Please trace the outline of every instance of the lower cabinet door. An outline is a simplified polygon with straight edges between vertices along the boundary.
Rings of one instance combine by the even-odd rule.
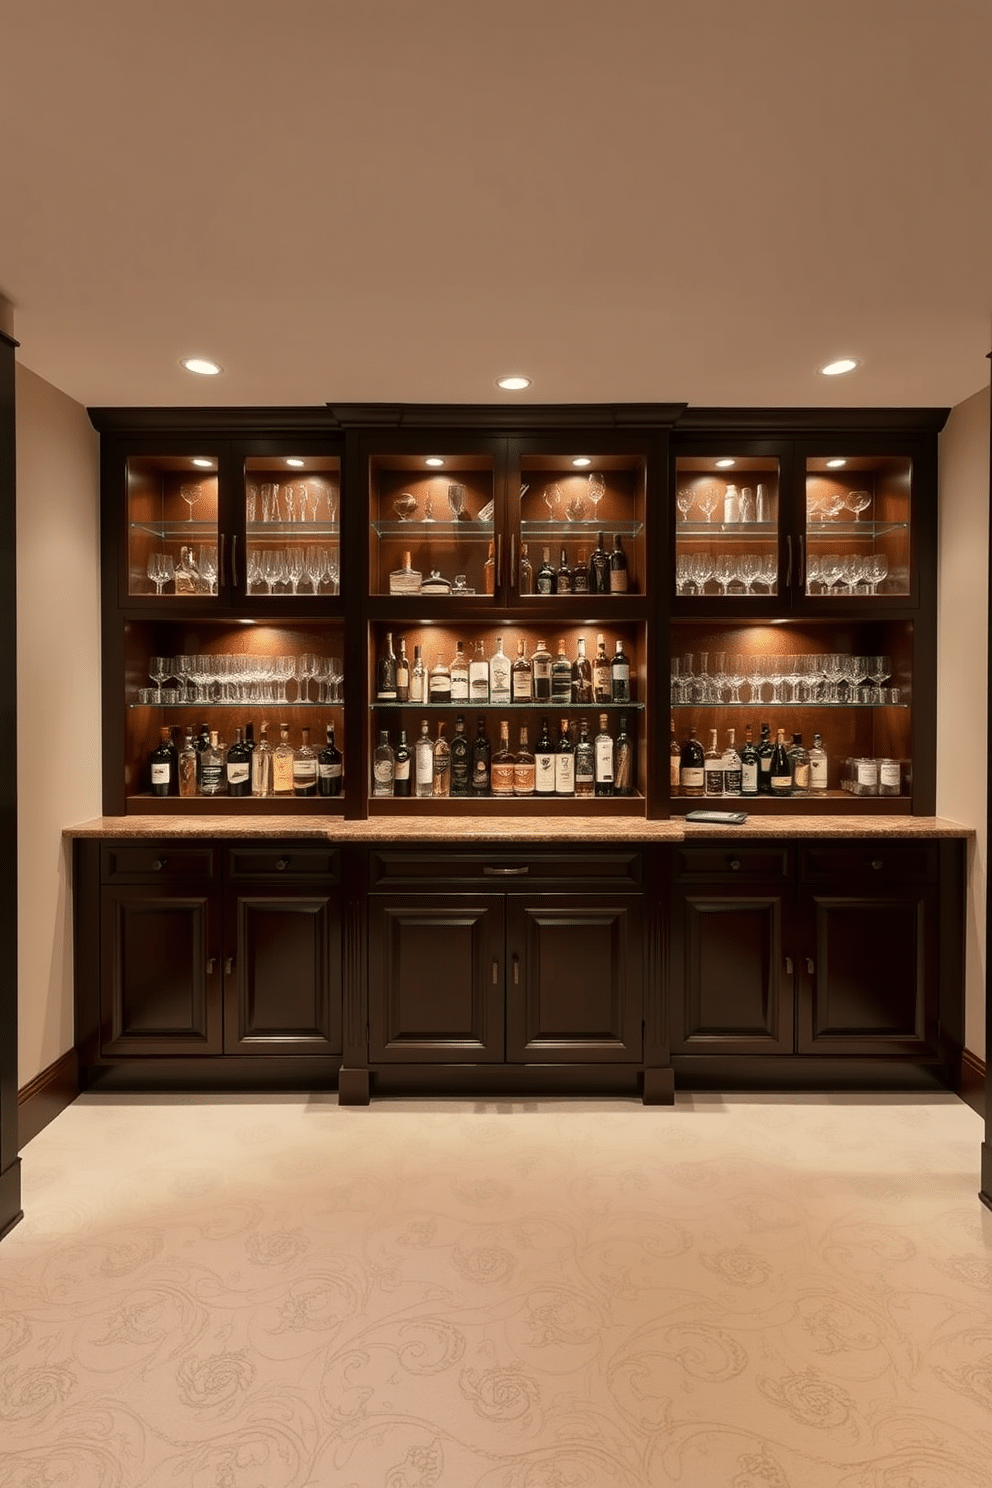
[[[479,1063],[504,1060],[505,898],[501,895],[403,895],[393,898],[370,896],[368,916],[369,994],[369,1062]]]
[[[938,1039],[938,983],[937,910],[934,887],[907,885],[900,890],[878,895],[843,893],[840,884],[835,892],[810,891],[804,918],[809,955],[800,957],[797,1042],[798,1053],[901,1055],[916,1056],[936,1050]]]
[[[254,1054],[341,1053],[341,912],[339,895],[273,888],[229,895],[227,903],[224,969],[224,1052]]]
[[[793,1052],[794,973],[783,948],[783,926],[791,899],[780,889],[718,884],[710,887],[674,891],[672,902],[671,947],[671,1049],[677,1053],[724,1054],[732,1053],[785,1054]]]
[[[642,908],[640,898],[600,900],[576,896],[528,901],[511,897],[508,901],[506,1015],[506,1060],[513,1063],[636,1062],[642,1058],[643,1032]]]
[[[104,1056],[212,1054],[223,1051],[220,891],[214,887],[165,892],[157,888],[106,886],[101,892],[101,1051]]]

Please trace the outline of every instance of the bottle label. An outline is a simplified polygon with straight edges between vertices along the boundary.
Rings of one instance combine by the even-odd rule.
[[[730,767],[724,769],[724,793],[729,796],[738,796],[742,794],[742,768]]]
[[[317,779],[317,762],[315,758],[311,759],[304,758],[295,759],[293,769],[294,779],[299,783],[309,784]]]
[[[249,762],[243,762],[227,763],[227,777],[229,784],[234,785],[242,784],[248,781],[250,777],[250,769]]]
[[[553,580],[551,575],[543,574],[539,571],[537,581],[537,593],[544,596],[551,595],[553,591]]]
[[[341,763],[327,763],[321,762],[319,765],[319,775],[321,779],[330,779],[341,778],[343,773],[343,767]],[[399,766],[397,766],[396,772],[397,778],[399,775]],[[409,772],[407,766],[407,776]]]
[[[514,788],[514,765],[494,761],[492,765],[491,778],[491,790],[494,795],[512,795]]]
[[[513,672],[512,681],[513,702],[530,702],[532,693],[531,684],[531,673],[525,671]]]
[[[722,765],[706,767],[704,773],[704,787],[706,795],[717,796],[724,794],[725,773]]]
[[[828,782],[828,770],[827,759],[811,759],[810,766],[810,785],[812,789],[826,789]]]
[[[274,755],[273,764],[273,783],[276,793],[292,791],[293,781],[293,762],[292,757],[282,756],[278,752]]]
[[[742,793],[748,795],[756,794],[758,790],[758,762],[755,760],[742,763],[741,778],[741,785]]]
[[[490,698],[495,703],[501,703],[510,701],[511,691],[510,683],[511,677],[509,659],[501,656],[494,656],[490,663]]]
[[[684,789],[702,789],[704,785],[704,768],[694,766],[683,766],[681,770],[681,784]]]
[[[535,764],[535,787],[538,792],[544,794],[553,794],[555,787],[555,754],[537,754]]]
[[[592,794],[595,777],[594,757],[593,750],[588,750],[576,756],[574,777],[576,794]]]
[[[795,766],[793,779],[795,790],[804,792],[808,791],[810,787],[810,770],[808,762],[797,762]]]
[[[468,701],[469,695],[468,674],[453,672],[451,676],[451,689],[450,694],[452,702]]]
[[[153,786],[158,785],[168,785],[171,780],[171,766],[169,762],[165,761],[161,762],[153,762],[151,766],[151,782]]]
[[[681,782],[681,772],[680,753],[675,753],[670,756],[670,788],[674,791],[678,789]]]
[[[613,741],[609,738],[595,740],[595,765],[596,779],[601,783],[610,783],[613,779]]]
[[[518,761],[514,766],[513,773],[513,782],[514,794],[518,796],[533,795],[535,791],[536,779],[535,761],[522,763]]]
[[[432,677],[430,685],[430,704],[447,704],[451,699],[451,692],[450,679],[446,677]]]
[[[396,781],[408,781],[410,777],[410,759],[408,755],[405,759],[397,759],[395,762],[393,776]],[[337,773],[341,773],[339,767]]]
[[[617,702],[630,702],[630,670],[629,665],[619,666],[614,665],[612,672],[612,701]]]
[[[223,780],[223,770],[220,763],[211,763],[203,762],[201,766],[201,790],[203,794],[210,795],[219,793]]]
[[[470,681],[470,692],[471,700],[478,702],[487,702],[489,698],[489,682],[487,674],[472,674]]]
[[[426,747],[417,747],[415,759],[416,781],[418,785],[426,785],[432,782],[434,772],[433,751],[431,746],[427,745]]]
[[[792,778],[790,774],[782,775],[778,775],[772,774],[770,778],[771,787],[773,791],[786,792],[790,792],[792,787]]]
[[[489,789],[490,779],[490,772],[488,764],[484,757],[476,760],[473,768],[472,787],[476,792],[484,792]]]
[[[533,675],[534,697],[537,701],[550,699],[551,693],[551,662],[550,657],[546,660],[533,660]]]
[[[554,770],[556,794],[570,795],[574,793],[574,755],[567,753],[555,754],[555,763]]]
[[[572,593],[572,577],[570,573],[566,573],[559,571],[557,575],[557,592],[560,594]]]
[[[424,674],[415,672],[411,674],[409,697],[409,701],[414,704],[422,704],[424,701]]]
[[[380,686],[377,693],[377,700],[382,701],[395,701],[397,696],[395,685],[386,684]]]
[[[609,588],[611,593],[626,593],[628,589],[628,577],[626,568],[617,568],[611,567],[609,573]]]
[[[588,594],[590,589],[589,576],[588,568],[575,568],[572,577],[572,592],[578,594]]]
[[[384,785],[392,783],[394,776],[394,771],[393,762],[388,760],[376,761],[374,765],[374,778],[377,783]]]
[[[857,784],[876,787],[878,783],[878,768],[876,760],[857,760],[856,774]]]
[[[886,759],[879,762],[879,785],[894,791],[898,793],[901,783],[901,773],[899,761]]]

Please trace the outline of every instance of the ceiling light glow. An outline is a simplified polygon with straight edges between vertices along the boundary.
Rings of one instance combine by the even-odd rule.
[[[196,357],[182,359],[181,364],[186,370],[199,375],[211,376],[219,374],[222,370],[220,365],[210,360]]]
[[[721,469],[732,468],[736,462],[734,458],[723,458],[715,461],[716,468]]]
[[[517,391],[525,389],[531,385],[531,379],[521,375],[508,375],[497,380],[497,385],[504,390],[511,391]]]
[[[827,468],[832,469],[836,469],[843,468],[847,462],[845,458],[834,458],[826,461]]]
[[[829,376],[842,375],[853,371],[858,365],[857,360],[850,358],[840,358],[821,366],[818,370],[823,375]]]
[[[305,463],[303,459],[296,457],[286,457],[285,462],[287,466],[295,468],[303,468]]]
[[[204,469],[213,469],[213,460],[203,457],[193,457],[190,462],[196,467]]]
[[[588,467],[591,463],[591,457],[574,457],[571,462],[574,467]]]
[[[445,462],[443,458],[439,457],[428,457],[424,460],[426,465],[433,468],[442,467]]]

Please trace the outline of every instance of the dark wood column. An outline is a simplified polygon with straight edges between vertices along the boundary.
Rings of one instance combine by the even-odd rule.
[[[0,674],[4,681],[0,693],[0,859],[4,866],[0,896],[0,1237],[22,1217],[18,1150],[17,1101],[17,916],[16,651],[16,570],[14,341],[0,331]]]

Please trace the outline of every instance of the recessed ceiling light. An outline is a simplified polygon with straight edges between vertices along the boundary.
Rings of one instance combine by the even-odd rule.
[[[220,365],[212,361],[196,357],[182,359],[181,364],[185,369],[196,374],[210,376],[219,374],[222,369]]]
[[[721,469],[730,468],[734,466],[736,462],[734,458],[723,458],[715,461],[715,467]]]
[[[591,463],[591,457],[574,457],[571,462],[574,467],[588,467]]]
[[[841,358],[823,365],[818,369],[821,374],[829,376],[841,375],[852,371],[859,365],[857,360],[849,358]]]
[[[504,390],[512,391],[516,391],[525,389],[531,385],[531,379],[527,377],[519,375],[510,375],[497,379],[497,385]]]
[[[442,467],[445,462],[443,458],[439,457],[427,457],[425,460],[425,464],[430,467]]]
[[[837,469],[846,466],[847,462],[845,458],[834,458],[826,461],[827,468],[832,469]]]
[[[190,462],[196,467],[206,469],[213,469],[213,460],[203,457],[193,457]]]
[[[303,459],[296,457],[286,457],[285,461],[286,465],[295,468],[303,468],[305,463]]]

